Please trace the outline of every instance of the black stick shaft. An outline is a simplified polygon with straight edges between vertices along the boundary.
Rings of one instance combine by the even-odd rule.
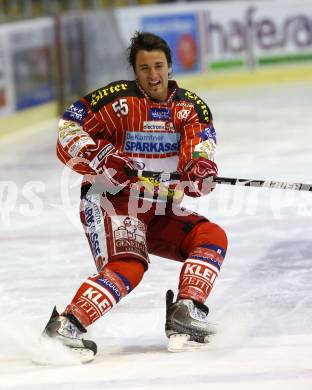
[[[236,178],[220,177],[216,177],[212,180],[219,184],[236,185],[240,186],[257,187],[272,188],[302,191],[312,191],[312,184],[299,183],[279,181],[266,180],[248,179]],[[131,170],[127,169],[128,176],[135,177],[135,176],[142,177],[153,178],[160,181],[164,181],[179,180],[181,175],[177,172],[170,173],[150,171],[140,170]]]

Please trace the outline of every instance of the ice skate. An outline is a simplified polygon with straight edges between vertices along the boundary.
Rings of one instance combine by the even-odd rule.
[[[169,339],[168,347],[168,351],[173,352],[191,351],[204,349],[209,341],[209,336],[210,336],[216,333],[216,325],[207,322],[207,318],[209,310],[207,306],[189,299],[182,299],[173,303],[174,293],[170,290],[168,290],[166,296],[166,321],[165,328],[166,334]]]
[[[42,334],[41,340],[43,348],[50,349],[54,354],[60,352],[62,355],[62,351],[71,360],[78,362],[85,363],[92,361],[97,353],[97,345],[92,341],[83,339],[82,337],[83,333],[86,333],[86,329],[82,325],[77,319],[76,317],[71,314],[65,315],[59,315],[59,314],[54,306],[52,314]],[[42,358],[42,362],[37,362],[42,364],[51,362],[48,356]],[[51,345],[56,347],[55,353],[52,349]],[[49,344],[51,348],[46,348],[47,344]]]

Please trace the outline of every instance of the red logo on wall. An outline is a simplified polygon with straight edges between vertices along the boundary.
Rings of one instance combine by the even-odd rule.
[[[192,69],[192,67],[196,64],[197,56],[197,45],[192,35],[188,34],[182,34],[178,40],[177,45],[177,53],[178,59],[182,67],[186,69]]]
[[[6,102],[5,95],[5,91],[4,89],[0,89],[0,107],[5,106]]]

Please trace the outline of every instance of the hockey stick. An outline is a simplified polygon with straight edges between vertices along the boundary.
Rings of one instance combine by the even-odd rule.
[[[272,188],[292,190],[303,191],[312,191],[312,184],[298,183],[287,182],[279,181],[248,179],[235,178],[219,177],[214,177],[213,182],[220,184],[234,185],[252,187],[259,187]],[[159,181],[164,181],[179,180],[181,176],[178,172],[169,173],[163,172],[148,171],[142,170],[135,170],[126,169],[126,172],[129,177],[142,177],[151,178],[155,179]]]

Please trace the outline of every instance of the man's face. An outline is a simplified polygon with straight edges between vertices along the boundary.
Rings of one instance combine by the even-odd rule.
[[[156,99],[162,101],[166,100],[168,93],[168,77],[169,69],[167,59],[165,53],[161,50],[153,50],[151,51],[139,50],[136,56],[135,71],[137,79],[140,85],[144,90],[151,98]]]

